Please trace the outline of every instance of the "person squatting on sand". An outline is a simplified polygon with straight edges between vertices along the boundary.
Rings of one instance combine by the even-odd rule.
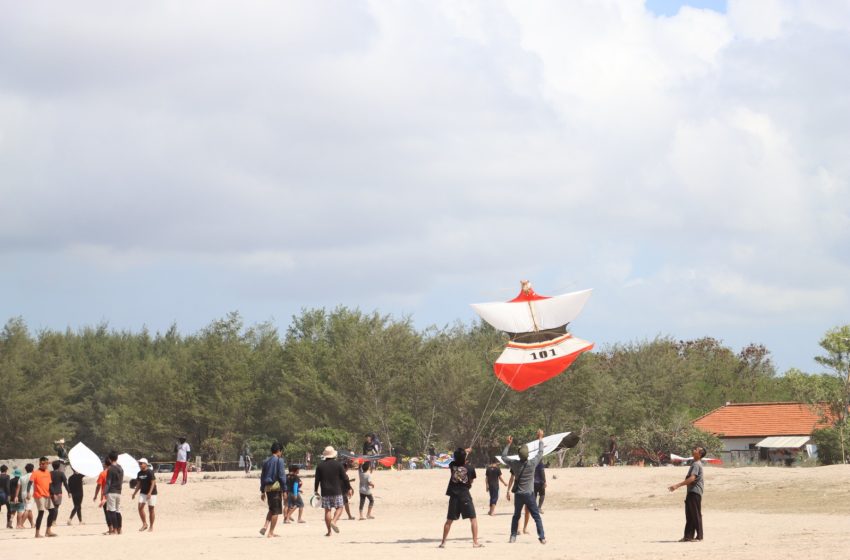
[[[140,470],[137,475],[137,479],[136,487],[130,499],[135,499],[136,495],[140,493],[138,505],[138,510],[139,516],[142,522],[142,526],[139,530],[140,532],[147,531],[152,532],[154,528],[155,516],[155,508],[158,494],[155,475],[146,458],[140,458],[139,463]],[[146,519],[145,510],[146,505],[148,509],[149,524]]]
[[[471,453],[471,449],[457,448],[454,453],[454,460],[449,464],[450,478],[446,492],[449,499],[447,517],[443,530],[442,540],[438,548],[444,548],[452,523],[462,517],[470,520],[473,543],[473,547],[478,548],[484,546],[478,542],[478,526],[475,509],[470,490],[476,476],[475,468],[466,462],[467,456]]]
[[[688,486],[685,502],[685,511],[686,521],[683,538],[679,542],[703,541],[703,528],[701,510],[701,500],[703,493],[704,482],[703,475],[704,469],[701,460],[706,454],[706,448],[697,445],[692,451],[693,460],[685,479],[677,484],[672,485],[667,489],[671,492],[682,486]]]
[[[374,519],[372,515],[374,500],[372,493],[372,489],[374,485],[371,481],[371,473],[370,475],[371,466],[369,462],[364,462],[359,469],[359,493],[360,497],[359,508],[359,519]],[[366,518],[363,515],[363,509],[367,498],[369,502]]]
[[[123,521],[120,508],[124,474],[123,468],[118,464],[117,459],[118,456],[116,451],[111,451],[108,456],[109,462],[105,479],[105,489],[101,496],[101,505],[106,504],[106,509],[107,523],[110,528],[108,534],[113,535],[120,535],[122,532]]]
[[[314,492],[317,496],[321,487],[321,504],[324,511],[324,515],[327,532],[325,536],[330,537],[332,531],[338,533],[339,531],[337,524],[342,513],[344,505],[343,491],[344,483],[348,481],[348,476],[342,464],[335,460],[338,452],[331,446],[327,446],[322,454],[322,462],[317,466],[315,476]]]
[[[542,430],[538,430],[537,434],[539,445],[537,454],[533,459],[529,459],[529,448],[524,444],[519,450],[519,459],[512,459],[508,458],[513,438],[509,435],[501,458],[508,466],[516,479],[513,489],[514,496],[514,513],[511,523],[511,534],[509,542],[514,543],[517,537],[519,521],[523,507],[527,507],[536,525],[539,540],[540,544],[546,544],[545,534],[541,517],[534,496],[534,470],[543,457],[544,447]]]
[[[282,446],[277,441],[270,447],[271,455],[263,462],[260,479],[261,500],[267,500],[268,510],[264,525],[259,531],[261,535],[265,535],[270,538],[277,537],[274,531],[279,517],[283,512],[283,500],[286,496],[286,468],[284,460],[281,456]]]
[[[297,465],[290,465],[286,480],[286,487],[288,496],[284,513],[284,523],[289,523],[293,522],[292,516],[297,508],[298,511],[298,523],[307,523],[303,519],[304,502],[301,495],[303,492],[303,484],[299,475],[300,467]]]

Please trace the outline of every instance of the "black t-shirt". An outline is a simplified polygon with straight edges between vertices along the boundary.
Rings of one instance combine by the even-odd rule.
[[[294,497],[295,490],[294,486],[297,482],[299,490],[301,493],[302,486],[302,482],[299,476],[292,473],[288,473],[286,479],[286,484],[287,492]]]
[[[488,489],[498,488],[499,483],[499,479],[501,475],[501,470],[499,467],[495,467],[491,466],[486,468],[485,475]]]
[[[453,461],[449,464],[450,474],[450,480],[446,491],[446,495],[451,496],[468,496],[473,481],[476,477],[475,468],[468,464],[458,465]]]
[[[151,493],[152,495],[157,495],[158,491],[155,485],[152,492],[149,491],[155,479],[155,475],[152,468],[148,467],[145,471],[140,470],[137,477],[139,492],[143,494]]]
[[[83,481],[84,475],[80,473],[74,473],[68,480],[68,485],[69,491],[72,495],[81,496],[83,495]]]
[[[343,495],[343,481],[348,480],[348,476],[342,464],[338,461],[331,459],[325,459],[316,467],[315,482],[315,489],[318,490],[321,486],[321,496],[328,496]]]
[[[8,497],[10,494],[10,478],[8,474],[0,474],[0,492],[2,492]]]
[[[70,493],[68,489],[68,483],[67,478],[64,472],[60,470],[53,470],[50,474],[51,478],[50,489],[51,494],[57,495],[61,495],[63,486]]]
[[[118,463],[113,463],[107,468],[106,487],[106,494],[121,494],[124,474],[123,468]]]

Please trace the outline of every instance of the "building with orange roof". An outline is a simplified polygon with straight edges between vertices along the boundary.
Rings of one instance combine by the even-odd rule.
[[[814,406],[797,402],[770,402],[768,403],[728,403],[694,420],[693,425],[697,428],[715,435],[720,438],[724,446],[721,456],[725,461],[740,462],[751,462],[755,460],[774,460],[795,456],[798,451],[805,447],[811,456],[816,450],[811,444],[811,435],[815,430],[831,425],[830,416],[825,406]]]

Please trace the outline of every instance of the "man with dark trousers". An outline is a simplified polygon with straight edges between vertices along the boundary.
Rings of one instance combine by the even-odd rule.
[[[704,469],[701,460],[706,454],[706,448],[697,445],[692,451],[693,462],[684,480],[667,488],[672,492],[682,486],[688,486],[685,502],[686,523],[683,537],[679,542],[703,541],[703,530],[701,510],[701,499],[703,494],[704,480],[703,473]]]

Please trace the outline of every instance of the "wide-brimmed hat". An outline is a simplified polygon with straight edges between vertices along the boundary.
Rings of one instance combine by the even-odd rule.
[[[325,459],[329,459],[336,458],[338,454],[336,450],[335,450],[333,446],[327,446],[322,453],[322,457]]]

